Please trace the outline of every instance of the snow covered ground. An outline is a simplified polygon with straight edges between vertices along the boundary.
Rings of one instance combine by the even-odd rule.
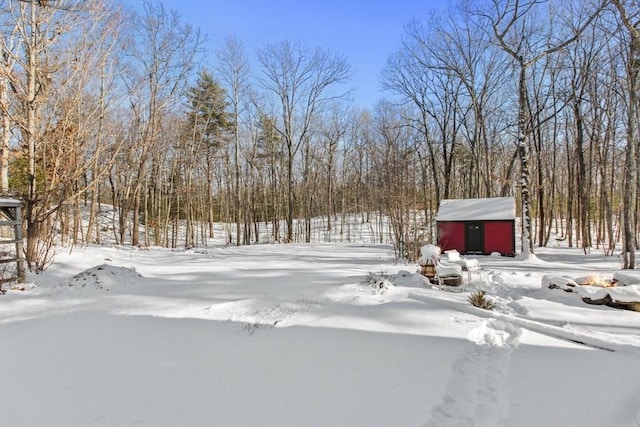
[[[42,274],[30,276],[25,290],[11,290],[0,297],[0,426],[229,426],[294,427],[581,426],[640,427],[640,313],[583,303],[578,294],[546,287],[550,277],[578,278],[597,273],[610,278],[620,267],[617,259],[564,248],[538,248],[538,258],[477,257],[482,270],[460,289],[440,290],[423,281],[416,265],[395,264],[391,246],[368,244],[272,244],[240,247],[214,247],[179,251],[95,246],[57,253],[55,264]],[[490,312],[471,306],[466,298],[475,290],[484,290],[497,307]],[[627,285],[640,282],[640,271],[623,275]]]

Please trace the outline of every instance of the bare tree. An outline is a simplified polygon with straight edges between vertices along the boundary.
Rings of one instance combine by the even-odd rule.
[[[376,132],[375,141],[369,146],[374,167],[369,178],[375,183],[381,212],[389,217],[389,224],[394,246],[396,257],[402,259],[414,260],[415,253],[413,245],[416,240],[415,218],[412,217],[415,210],[418,186],[416,184],[417,180],[414,142],[417,138],[417,131],[404,123],[405,112],[389,103],[384,101],[378,104],[374,118],[374,124]]]
[[[266,177],[266,182],[263,188],[264,221],[270,221],[273,241],[279,241],[281,237],[280,219],[283,213],[281,207],[286,204],[286,195],[282,190],[284,179],[283,175],[286,168],[284,144],[280,135],[275,128],[276,119],[259,111],[254,133],[254,164],[257,171]]]
[[[234,186],[234,199],[236,223],[236,244],[241,245],[242,218],[241,205],[242,196],[240,187],[241,169],[240,159],[241,155],[240,131],[241,118],[246,102],[245,98],[249,93],[249,63],[242,43],[233,37],[227,36],[224,47],[216,51],[218,62],[218,71],[223,83],[227,87],[228,103],[231,108],[231,115],[234,129],[233,142]]]
[[[82,136],[86,138],[85,159],[81,180],[89,193],[90,199],[89,215],[84,242],[100,241],[100,230],[97,217],[100,200],[100,186],[119,153],[123,139],[117,123],[119,118],[115,112],[124,97],[118,85],[117,73],[122,69],[118,46],[121,41],[121,33],[124,22],[121,10],[113,5],[111,1],[100,0],[86,6],[93,14],[94,20],[81,31],[84,36],[80,45],[81,51],[73,53],[76,60],[73,68],[79,73],[73,90],[79,94],[79,101],[75,103],[82,119],[80,126],[87,130]],[[73,234],[74,240],[81,233],[76,229]],[[76,217],[76,224],[83,223]]]
[[[23,194],[25,199],[27,236],[26,257],[29,267],[40,269],[45,267],[50,257],[55,220],[61,221],[62,230],[69,233],[78,231],[78,216],[75,212],[74,226],[69,226],[67,205],[77,205],[80,196],[92,190],[108,168],[104,163],[90,175],[86,173],[100,156],[103,149],[92,144],[98,118],[94,90],[96,82],[90,70],[100,59],[111,55],[107,50],[95,48],[101,43],[95,37],[100,37],[99,29],[108,21],[112,21],[111,31],[118,27],[119,17],[108,1],[96,1],[89,4],[75,0],[51,3],[38,1],[7,1],[4,15],[11,22],[15,37],[20,40],[13,50],[3,42],[5,65],[15,67],[9,81],[16,108],[12,113],[20,131],[21,145],[16,161],[24,164],[24,173],[19,169],[12,171],[13,190]]]
[[[6,194],[9,190],[9,184],[8,175],[11,132],[15,125],[16,120],[12,111],[13,98],[11,96],[14,74],[14,70],[17,58],[18,39],[18,25],[9,19],[6,23],[2,21],[2,30],[0,33],[0,114],[2,118],[2,136],[0,150],[0,191]],[[3,13],[2,18],[7,17]]]
[[[461,20],[452,12],[447,16],[433,15],[426,26],[415,20],[405,27],[405,33],[401,49],[389,58],[381,76],[382,86],[400,96],[400,101],[414,106],[405,120],[422,135],[420,154],[424,168],[423,175],[432,181],[435,204],[439,203],[440,199],[455,196],[454,191],[464,192],[467,196],[478,197],[480,192],[480,182],[484,180],[482,193],[490,195],[492,191],[489,133],[490,97],[500,95],[497,85],[504,74],[498,71],[505,64],[496,56],[497,49],[488,49],[486,40],[471,37],[474,25],[465,14]],[[455,174],[457,157],[465,154],[468,167],[463,171],[466,175],[464,188],[451,183]],[[467,146],[461,146],[466,137]]]
[[[335,178],[339,143],[345,143],[344,138],[348,129],[348,123],[347,121],[350,117],[346,112],[342,105],[336,103],[331,106],[321,121],[320,126],[320,132],[323,145],[323,154],[321,157],[324,161],[324,167],[326,171],[326,209],[327,231],[331,232],[333,228],[332,223],[332,218],[336,213],[335,197],[336,177]]]
[[[52,24],[57,16],[65,16],[56,10],[35,2],[11,2],[7,3],[24,47],[22,52],[16,52],[16,59],[23,68],[24,78],[22,82],[13,82],[20,92],[20,98],[23,110],[19,121],[23,137],[23,145],[26,152],[28,189],[26,193],[26,212],[27,232],[26,261],[30,268],[38,261],[38,241],[42,235],[43,219],[38,217],[36,211],[39,197],[38,182],[36,175],[36,148],[38,137],[43,131],[38,129],[40,123],[40,111],[46,99],[52,78],[53,64],[48,63],[48,54],[52,46],[59,37],[61,30],[55,30]],[[69,31],[67,26],[64,31]]]
[[[623,0],[611,0],[617,11],[624,27],[629,32],[629,45],[627,71],[628,81],[628,101],[627,140],[625,152],[624,171],[625,169],[623,200],[623,269],[634,269],[635,263],[635,251],[637,247],[635,228],[637,224],[637,219],[638,165],[638,143],[640,112],[640,11],[637,4],[633,5],[634,1],[624,3]]]
[[[167,11],[158,0],[143,0],[143,14],[134,16],[132,28],[134,43],[128,53],[131,65],[130,73],[123,75],[129,91],[132,95],[131,101],[132,115],[134,122],[130,162],[129,166],[133,171],[132,189],[123,192],[129,196],[123,202],[126,207],[122,213],[125,218],[130,211],[132,215],[132,245],[139,245],[139,226],[143,188],[147,181],[147,161],[162,129],[163,117],[171,108],[179,103],[181,95],[201,51],[203,39],[199,31],[181,22],[177,12]]]
[[[530,116],[527,85],[529,68],[545,57],[561,50],[577,40],[584,30],[603,9],[605,2],[588,14],[577,14],[568,4],[566,9],[572,13],[564,26],[569,32],[562,34],[554,33],[556,26],[550,26],[548,30],[540,27],[542,20],[537,14],[544,3],[538,0],[493,0],[491,14],[482,13],[490,23],[496,43],[512,58],[517,70],[518,104],[517,135],[517,151],[520,159],[522,212],[522,253],[526,255],[533,252],[531,213],[529,160],[527,123]],[[557,19],[562,19],[561,15],[549,13],[544,16],[553,16]]]
[[[448,194],[450,174],[450,168],[452,164],[454,148],[451,144],[447,144],[447,128],[450,116],[447,112],[455,105],[451,103],[440,103],[438,97],[444,97],[448,93],[442,86],[438,86],[438,82],[446,81],[446,77],[442,79],[439,73],[433,73],[436,68],[434,58],[428,47],[431,41],[422,26],[415,20],[404,29],[407,33],[402,50],[389,58],[386,66],[381,75],[381,80],[384,88],[393,91],[415,106],[417,113],[412,119],[412,125],[422,134],[425,148],[427,152],[425,170],[429,170],[434,186],[436,205],[441,198],[447,198]],[[431,121],[437,122],[442,137],[438,142],[432,134]]]
[[[280,108],[280,119],[274,127],[282,137],[286,146],[287,188],[287,240],[291,242],[293,238],[294,194],[294,159],[302,143],[308,138],[313,118],[332,99],[339,98],[345,94],[331,90],[336,86],[347,81],[350,76],[350,68],[345,59],[320,48],[310,49],[300,44],[285,40],[280,42],[266,44],[258,53],[258,58],[262,66],[263,76],[258,80],[261,87],[276,97]]]

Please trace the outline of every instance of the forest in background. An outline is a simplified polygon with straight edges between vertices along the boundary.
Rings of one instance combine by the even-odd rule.
[[[434,215],[441,199],[515,196],[522,220],[523,253],[547,244],[552,234],[561,235],[571,247],[598,248],[609,254],[622,247],[625,268],[634,268],[639,231],[640,143],[638,138],[640,69],[640,8],[636,0],[493,0],[460,2],[445,12],[417,18],[405,26],[402,41],[378,77],[389,95],[369,109],[354,105],[347,89],[352,69],[347,58],[321,47],[290,40],[268,41],[256,52],[258,65],[252,67],[242,41],[231,35],[213,52],[204,51],[204,35],[159,0],[143,0],[141,10],[133,10],[117,0],[0,0],[0,194],[23,201],[27,263],[30,269],[45,269],[59,234],[65,244],[100,243],[106,232],[119,243],[140,246],[189,247],[207,244],[217,222],[227,223],[226,242],[239,245],[260,243],[259,225],[270,226],[270,241],[312,242],[312,219],[322,217],[328,230],[338,230],[353,213],[365,222],[381,214],[390,219],[392,242],[402,258],[412,244],[435,239]],[[96,221],[101,204],[111,204],[116,212],[112,228]]]

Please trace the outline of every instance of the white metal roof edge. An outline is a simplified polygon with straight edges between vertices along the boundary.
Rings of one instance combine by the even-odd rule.
[[[485,220],[515,220],[515,198],[511,197],[498,197],[494,198],[454,199],[442,199],[436,217],[436,221],[462,221]]]
[[[0,198],[0,205],[8,205],[13,206],[20,205],[21,203],[21,201],[16,199],[4,198]]]

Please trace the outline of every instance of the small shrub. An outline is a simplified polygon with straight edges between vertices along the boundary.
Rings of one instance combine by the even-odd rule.
[[[391,281],[391,276],[387,274],[383,273],[369,273],[365,281],[369,285],[373,288],[376,292],[381,293],[390,288],[393,287],[393,283]]]
[[[488,310],[492,310],[495,306],[495,304],[486,298],[486,294],[485,291],[479,291],[471,294],[468,298],[468,300],[473,306]]]

